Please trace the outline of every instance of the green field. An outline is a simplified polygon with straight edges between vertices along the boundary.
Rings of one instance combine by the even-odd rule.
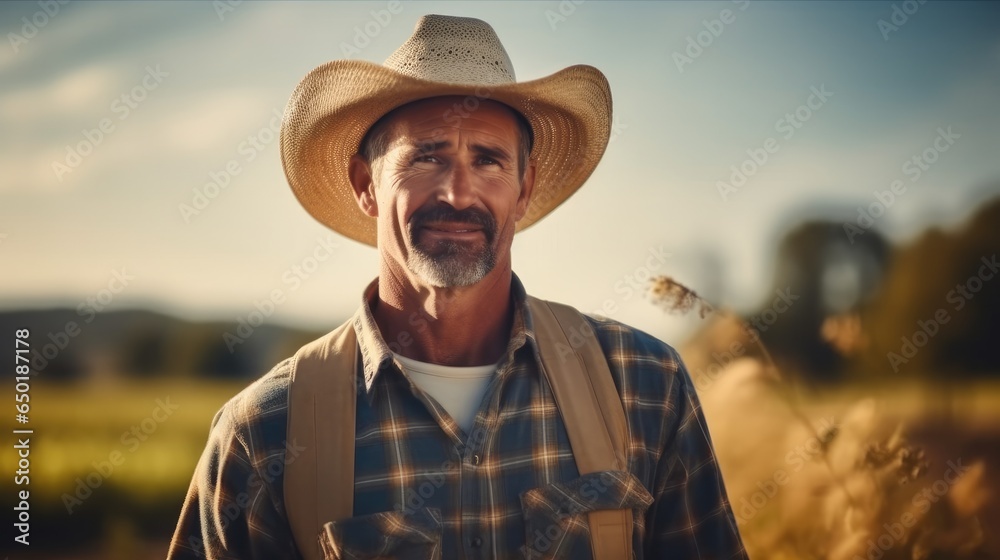
[[[109,462],[113,453],[118,452],[122,458],[107,478],[106,485],[119,487],[132,496],[152,500],[184,490],[203,447],[214,412],[246,384],[193,382],[109,383],[76,386],[36,384],[32,389],[32,407],[29,427],[34,428],[31,485],[40,501],[50,502],[73,490],[76,479],[100,468],[92,463]],[[12,450],[6,448],[2,451],[5,464],[13,460]],[[167,412],[160,404],[177,408]]]
[[[98,546],[100,558],[132,558],[143,540],[168,538],[176,521],[182,499],[206,440],[213,413],[247,383],[216,383],[193,381],[124,382],[110,380],[85,384],[57,385],[36,382],[32,387],[30,421],[25,427],[32,428],[30,480],[33,550],[63,546],[76,549]],[[13,466],[17,464],[16,450],[10,445],[0,448],[1,464]],[[5,477],[4,496],[15,497],[12,479]],[[57,557],[72,557],[67,550]]]

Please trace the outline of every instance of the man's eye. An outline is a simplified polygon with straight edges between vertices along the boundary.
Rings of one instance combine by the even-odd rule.
[[[484,156],[482,156],[478,159],[478,163],[482,165],[499,165],[498,161],[492,158]]]
[[[414,158],[414,162],[438,163],[439,159],[435,156],[431,155],[420,155]]]

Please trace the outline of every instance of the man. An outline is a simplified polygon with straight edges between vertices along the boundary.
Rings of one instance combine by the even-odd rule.
[[[513,234],[541,218],[581,186],[602,157],[610,135],[611,100],[606,78],[593,67],[575,66],[539,80],[517,83],[507,55],[490,25],[474,19],[426,15],[407,42],[381,66],[361,61],[333,61],[310,72],[292,95],[281,130],[282,162],[294,193],[312,215],[336,231],[379,249],[379,271],[352,320],[282,363],[226,404],[215,418],[209,442],[192,482],[170,550],[170,558],[703,558],[746,558],[692,384],[675,350],[648,335],[612,321],[585,318],[568,308],[530,298],[510,268]]]

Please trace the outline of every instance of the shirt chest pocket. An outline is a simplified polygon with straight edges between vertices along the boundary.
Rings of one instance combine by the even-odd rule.
[[[438,509],[422,508],[411,512],[395,511],[370,514],[325,524],[320,538],[325,560],[441,560],[442,540],[442,526],[440,513]]]
[[[521,551],[524,558],[533,560],[596,558],[601,560],[617,557],[616,552],[624,551],[631,558],[632,540],[636,520],[642,519],[643,514],[653,501],[651,494],[632,474],[622,471],[605,471],[588,474],[567,482],[551,484],[524,492],[520,497],[525,523],[525,543]],[[592,547],[591,512],[597,512],[596,525],[600,536],[596,540],[600,545],[600,551]]]

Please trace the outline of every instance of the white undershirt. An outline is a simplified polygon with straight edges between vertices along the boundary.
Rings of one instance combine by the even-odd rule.
[[[489,382],[496,370],[496,364],[464,367],[446,366],[418,361],[393,353],[408,375],[418,387],[437,401],[467,434],[471,432],[475,417]]]

